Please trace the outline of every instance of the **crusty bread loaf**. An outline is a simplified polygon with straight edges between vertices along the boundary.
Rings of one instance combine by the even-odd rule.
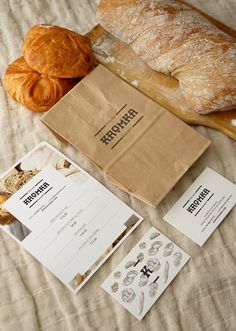
[[[66,79],[51,77],[47,75],[43,75],[30,68],[22,56],[16,60],[8,66],[3,79],[3,83],[6,90],[16,101],[20,103],[27,108],[33,111],[38,112],[42,112],[46,111],[50,108],[79,81],[76,79]]]
[[[87,38],[67,29],[61,27],[50,25],[37,25],[30,28],[25,38],[23,45],[23,55],[28,65],[40,73],[46,74],[51,76],[63,78],[72,78],[85,76],[95,66],[95,58],[93,54],[92,48]]]
[[[176,77],[179,81],[182,92],[188,102],[195,111],[203,114],[223,110],[228,110],[236,108],[236,40],[221,31],[200,13],[181,1],[169,0],[102,0],[98,8],[100,22],[104,28],[116,37],[130,45],[136,54],[154,70]]]

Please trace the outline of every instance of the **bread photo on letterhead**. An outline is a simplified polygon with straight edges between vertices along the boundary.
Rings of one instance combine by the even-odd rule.
[[[21,104],[25,107],[32,111],[37,112],[44,112],[48,110],[66,94],[79,80],[73,79],[64,79],[38,73],[27,64],[24,57],[20,57],[8,66],[3,78],[3,82],[5,90],[9,93],[14,100]]]
[[[31,27],[26,35],[23,45],[23,55],[28,65],[35,70],[42,74],[46,74],[54,77],[65,78],[71,78],[82,77],[88,74],[94,67],[96,61],[89,41],[86,37],[64,28],[51,25],[38,25]]]
[[[152,69],[177,78],[182,92],[192,109],[199,113],[204,114],[216,111],[236,109],[236,40],[220,30],[204,16],[182,1],[170,0],[101,0],[98,9],[99,21],[104,28],[120,40],[129,44],[136,54]]]
[[[15,220],[14,216],[9,213],[9,212],[1,205],[9,199],[11,195],[0,193],[0,225],[7,225],[11,224]]]

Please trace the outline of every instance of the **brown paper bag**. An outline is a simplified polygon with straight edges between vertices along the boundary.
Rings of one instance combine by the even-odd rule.
[[[199,157],[209,145],[209,141],[176,117],[102,66],[100,65],[83,79],[48,112],[41,119],[53,132],[62,137],[73,145],[101,168],[114,184],[123,190],[153,206],[157,205],[189,168]]]

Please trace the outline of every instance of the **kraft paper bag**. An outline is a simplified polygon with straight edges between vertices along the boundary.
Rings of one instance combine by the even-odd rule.
[[[112,182],[123,190],[153,206],[157,206],[159,203],[189,168],[209,146],[210,142],[182,121],[141,93],[101,65],[99,65],[84,78],[47,113],[41,118],[42,122],[56,134],[72,144],[103,170]]]

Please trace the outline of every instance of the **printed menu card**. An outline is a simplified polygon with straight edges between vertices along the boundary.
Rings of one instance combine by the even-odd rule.
[[[1,229],[5,231],[38,260],[75,294],[88,280],[113,252],[140,223],[142,218],[91,176],[65,156],[44,141],[23,158],[2,176],[0,180],[1,211],[0,218]]]

